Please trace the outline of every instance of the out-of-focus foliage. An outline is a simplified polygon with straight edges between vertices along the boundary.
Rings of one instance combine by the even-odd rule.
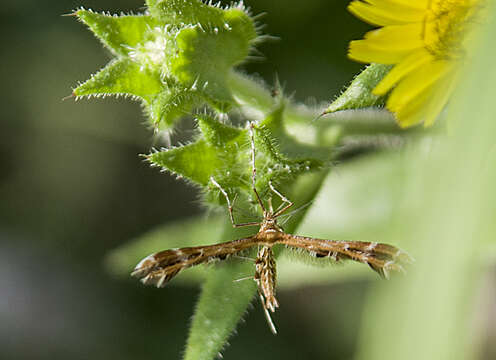
[[[474,359],[481,358],[480,328],[488,325],[487,308],[480,308],[480,297],[490,266],[494,264],[495,214],[496,192],[494,186],[496,179],[496,157],[494,137],[496,130],[492,107],[496,89],[496,72],[491,65],[496,52],[492,44],[496,31],[496,22],[493,15],[481,35],[480,43],[474,43],[472,49],[476,55],[464,75],[464,79],[446,115],[452,125],[450,135],[439,139],[427,146],[417,146],[406,153],[402,166],[405,172],[405,195],[395,201],[398,210],[393,218],[394,234],[409,239],[418,263],[405,280],[375,286],[365,308],[358,359]]]

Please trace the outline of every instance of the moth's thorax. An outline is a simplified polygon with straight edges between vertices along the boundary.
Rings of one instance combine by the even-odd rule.
[[[258,237],[263,241],[268,242],[273,242],[277,241],[280,237],[281,233],[283,233],[283,229],[277,224],[277,220],[271,216],[273,214],[269,213],[264,215],[264,219],[260,226],[260,229],[258,233]]]

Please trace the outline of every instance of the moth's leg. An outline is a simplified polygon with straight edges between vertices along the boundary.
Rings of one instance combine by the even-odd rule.
[[[254,262],[255,262],[256,259],[254,259],[250,257],[238,255],[234,255],[232,256],[243,260]]]
[[[233,212],[233,205],[230,200],[227,193],[213,177],[210,177],[210,181],[217,187],[224,196],[226,199],[230,219],[233,227],[235,228],[249,226],[257,226],[261,224],[258,222],[251,222],[236,224],[234,219]]]
[[[254,280],[254,276],[247,276],[249,277],[245,277],[238,279],[233,280],[233,282],[240,282],[246,280]]]
[[[274,217],[278,217],[294,205],[294,203],[288,199],[277,190],[274,187],[271,181],[269,179],[269,187],[275,194],[279,196],[283,203],[281,204],[284,205],[282,208],[278,209],[274,215]],[[286,205],[283,204],[286,203]]]

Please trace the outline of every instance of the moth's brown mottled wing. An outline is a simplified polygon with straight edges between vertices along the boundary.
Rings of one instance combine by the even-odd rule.
[[[183,269],[203,263],[216,260],[223,260],[229,257],[253,246],[258,245],[255,237],[245,238],[213,245],[183,248],[167,250],[149,255],[138,263],[131,275],[140,278],[144,284],[156,285],[158,287],[162,287]]]
[[[329,257],[336,261],[349,259],[367,264],[382,277],[389,278],[389,271],[404,271],[402,264],[414,262],[408,254],[397,248],[391,245],[373,242],[351,241],[344,241],[326,240],[287,234],[283,234],[278,242],[289,247],[303,249],[309,252],[311,256],[320,257]]]

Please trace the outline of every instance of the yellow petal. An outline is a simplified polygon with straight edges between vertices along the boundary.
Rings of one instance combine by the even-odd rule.
[[[410,49],[388,49],[386,43],[382,46],[372,45],[366,40],[356,40],[350,42],[348,57],[356,61],[367,63],[374,62],[385,64],[395,64],[403,60],[412,50]]]
[[[458,77],[456,71],[452,71],[452,72],[446,75],[443,80],[439,82],[436,86],[435,93],[426,110],[427,114],[424,120],[424,126],[427,127],[431,126],[446,105],[456,86]]]
[[[426,50],[423,48],[414,52],[405,58],[390,71],[373,90],[374,95],[384,95],[395,85],[402,79],[428,62],[433,60],[432,55]]]
[[[410,127],[416,125],[420,123],[424,120],[425,116],[425,108],[431,94],[431,91],[426,91],[400,109],[395,112],[393,112],[400,127],[405,128]],[[389,110],[388,104],[385,105]]]
[[[396,104],[390,104],[389,99],[386,105],[389,109],[395,109],[395,114],[398,122],[401,127],[407,127],[418,124],[422,122],[427,127],[432,125],[447,103],[457,83],[457,68],[455,64],[450,64],[436,81],[426,88],[417,96],[398,108]]]
[[[386,43],[388,48],[398,48],[405,49],[409,48],[413,50],[424,46],[424,43],[422,35],[423,31],[423,27],[422,23],[413,23],[411,24],[386,26],[366,33],[364,39],[368,41],[372,44],[384,47]]]
[[[417,15],[422,16],[429,5],[429,0],[363,0],[366,2],[377,7],[384,9],[391,9],[391,11],[399,12],[403,12],[408,11],[422,13]]]
[[[415,22],[419,22],[423,21],[423,13],[415,10],[411,11],[407,8],[402,11],[397,11],[391,10],[386,7],[382,8],[356,0],[350,3],[348,7],[349,11],[359,18],[374,25],[384,26],[389,25],[397,25]]]
[[[447,72],[452,68],[451,64],[445,60],[437,60],[418,68],[402,80],[392,92],[388,100],[388,108],[394,112],[398,111],[430,88]]]

